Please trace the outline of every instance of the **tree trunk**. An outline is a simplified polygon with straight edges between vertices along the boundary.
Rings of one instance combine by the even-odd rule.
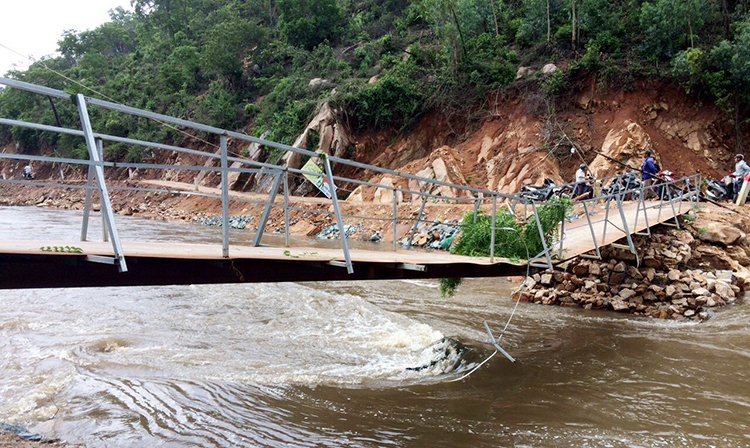
[[[459,35],[461,46],[461,52],[464,57],[466,56],[466,50],[464,38],[460,25],[459,21],[455,12],[453,5],[449,1],[448,5],[450,13],[451,12],[457,31]]]
[[[577,31],[576,4],[576,0],[572,0],[571,3],[572,28],[572,38],[571,36],[572,50],[575,52],[577,49]]]
[[[551,42],[551,28],[550,7],[550,0],[547,0],[546,3],[547,23],[547,43]]]
[[[495,0],[491,0],[491,4],[492,8],[494,23],[496,35],[497,37],[499,34],[498,20],[496,11]]]
[[[722,11],[724,30],[724,38],[729,41],[730,35],[730,16],[728,2],[727,0],[722,0]]]

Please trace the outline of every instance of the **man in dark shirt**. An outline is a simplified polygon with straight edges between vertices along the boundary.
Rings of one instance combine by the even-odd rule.
[[[645,159],[641,168],[642,172],[642,181],[644,188],[649,188],[653,183],[653,181],[657,172],[656,165],[650,150],[644,151]],[[656,195],[651,188],[650,190],[646,190],[645,196]]]

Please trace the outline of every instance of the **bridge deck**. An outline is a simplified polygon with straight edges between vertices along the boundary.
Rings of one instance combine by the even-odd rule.
[[[129,272],[117,273],[115,266],[87,261],[87,255],[113,257],[111,243],[101,242],[23,240],[0,240],[0,288],[150,285],[172,284],[326,280],[508,276],[524,274],[526,265],[499,258],[457,256],[442,251],[406,250],[350,250],[355,274],[348,274],[342,264],[344,258],[341,249],[302,247],[258,247],[230,245],[228,258],[223,258],[220,245],[161,243],[121,241]],[[595,247],[585,216],[566,224],[564,247],[561,259],[567,259],[592,251]],[[625,237],[618,209],[614,206],[610,210],[606,238],[602,239],[605,212],[600,209],[591,218],[599,247],[609,244]],[[647,227],[642,210],[636,225],[636,203],[628,203],[623,206],[631,233],[642,231]],[[675,218],[669,209],[648,208],[648,222],[650,226]],[[50,246],[81,248],[82,253],[53,252],[42,249]],[[552,253],[560,255],[556,247]],[[683,205],[684,213],[690,208]]]
[[[674,215],[670,206],[666,205],[659,211],[659,202],[653,201],[646,201],[647,220],[641,208],[636,220],[636,214],[638,206],[638,202],[631,202],[623,203],[623,211],[625,215],[628,230],[630,234],[639,233],[654,225],[674,220]],[[565,237],[563,254],[561,260],[573,258],[596,249],[591,234],[591,230],[584,215],[574,221],[565,223]],[[599,209],[591,217],[592,225],[598,246],[603,247],[618,241],[626,236],[618,209],[612,200],[608,217],[609,223],[604,234],[605,220],[605,210]],[[686,201],[675,204],[675,211],[678,215],[690,212],[690,203]]]

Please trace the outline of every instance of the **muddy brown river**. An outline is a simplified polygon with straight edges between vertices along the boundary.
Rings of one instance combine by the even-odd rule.
[[[0,421],[22,424],[47,436],[97,447],[750,447],[750,306],[746,300],[719,310],[703,324],[646,319],[609,312],[520,304],[500,343],[517,359],[515,365],[499,354],[465,379],[456,381],[494,352],[483,327],[484,320],[499,334],[514,308],[508,294],[515,285],[504,279],[471,279],[462,284],[453,299],[440,298],[437,281],[378,281],[157,287],[0,290]],[[80,230],[81,212],[0,206],[0,238],[77,240]],[[118,217],[119,232],[124,240],[220,241],[220,229]],[[233,231],[233,238],[250,238],[250,232]]]

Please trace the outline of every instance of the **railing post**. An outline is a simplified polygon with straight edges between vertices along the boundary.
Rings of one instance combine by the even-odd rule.
[[[679,215],[681,215],[682,207],[683,199],[684,201],[685,191],[687,186],[687,182],[683,181],[680,189],[679,196],[679,201],[677,210]]]
[[[696,207],[700,208],[700,186],[702,182],[702,174],[698,174],[696,178],[695,192],[696,198]],[[694,207],[694,216],[697,216],[697,212]]]
[[[92,127],[87,109],[85,97],[81,94],[76,94],[76,100],[84,136],[91,161],[95,163],[94,168],[94,172],[100,196],[103,218],[109,229],[113,247],[114,255],[118,263],[118,268],[120,272],[126,272],[127,268],[121,244],[114,219],[114,215],[105,180],[104,171],[96,144]]]
[[[87,241],[87,235],[91,206],[93,191],[93,185],[94,167],[91,165],[87,165],[87,181],[86,186],[87,186],[85,195],[84,204],[82,227],[80,241]],[[94,161],[90,156],[88,161]],[[98,145],[98,139],[97,142]]]
[[[329,158],[324,154],[320,156],[324,161],[326,175],[331,193],[331,197],[333,204],[342,243],[342,248],[344,253],[348,274],[352,274],[354,271],[349,251],[346,232],[345,231],[344,225],[340,210],[336,188],[334,183],[331,164]]]
[[[108,242],[108,229],[106,221],[102,213],[102,237],[104,242]],[[103,141],[100,139],[96,139],[97,147],[99,154],[99,159],[103,161],[104,160],[103,155],[104,150],[103,149]]]
[[[609,207],[605,208],[605,214],[603,230],[602,239],[603,243],[606,239],[606,236],[607,228],[609,221],[609,217],[608,219],[609,213]],[[593,211],[592,209],[592,213],[593,215]]]
[[[650,227],[648,219],[648,210],[645,203],[645,198],[641,194],[640,203],[643,206],[644,218],[646,225],[646,229],[647,231],[646,233],[649,237],[651,234]],[[637,221],[638,215],[636,215],[636,222],[634,225],[638,226],[637,225]]]
[[[625,214],[623,209],[620,195],[615,195],[616,199],[621,219],[622,219],[623,229],[627,239],[631,253],[636,255],[637,266],[639,263],[637,255],[629,228]]]
[[[494,263],[495,240],[496,238],[496,224],[497,202],[497,196],[493,194],[492,211],[492,230],[491,234],[490,257],[490,263]]]
[[[427,201],[427,196],[423,196],[423,201],[419,211],[417,219],[413,226],[411,230],[407,249],[411,249],[412,244],[414,235],[422,218],[423,212],[424,209]]]
[[[672,189],[665,186],[665,190],[666,189],[669,196],[669,201],[671,208],[673,212],[673,217],[675,221],[675,224],[678,229],[680,229],[679,221],[678,219],[678,215],[674,205],[675,199],[675,198],[672,193]],[[673,182],[668,185],[670,186],[675,184]]]
[[[392,243],[393,247],[393,251],[397,251],[397,212],[398,214],[397,205],[397,194],[399,190],[395,188],[392,201],[393,215],[393,222],[392,220],[393,234]]]
[[[227,135],[220,135],[221,169],[221,183],[222,205],[222,216],[223,222],[222,231],[222,255],[225,259],[229,257],[229,214],[228,209],[229,205],[228,182],[228,162]]]
[[[268,196],[265,207],[262,213],[253,242],[253,246],[255,247],[259,246],[263,233],[275,201],[276,196],[282,179],[282,171],[275,172],[274,182]]]
[[[585,214],[590,230],[592,238],[598,258],[601,259],[601,255],[598,243],[595,235],[595,231],[593,227],[587,207],[586,203],[584,200],[582,203],[584,207],[584,210]],[[606,226],[606,221],[605,224]]]
[[[552,261],[549,253],[549,249],[547,245],[542,226],[538,216],[538,212],[534,202],[532,199],[531,203],[532,209],[537,226],[539,232],[545,255],[547,259],[548,268],[551,270],[553,269]]]
[[[288,170],[285,168],[283,172],[284,178],[284,211],[285,233],[285,246],[288,247],[290,246],[290,240],[289,217],[289,191],[288,174]]]

